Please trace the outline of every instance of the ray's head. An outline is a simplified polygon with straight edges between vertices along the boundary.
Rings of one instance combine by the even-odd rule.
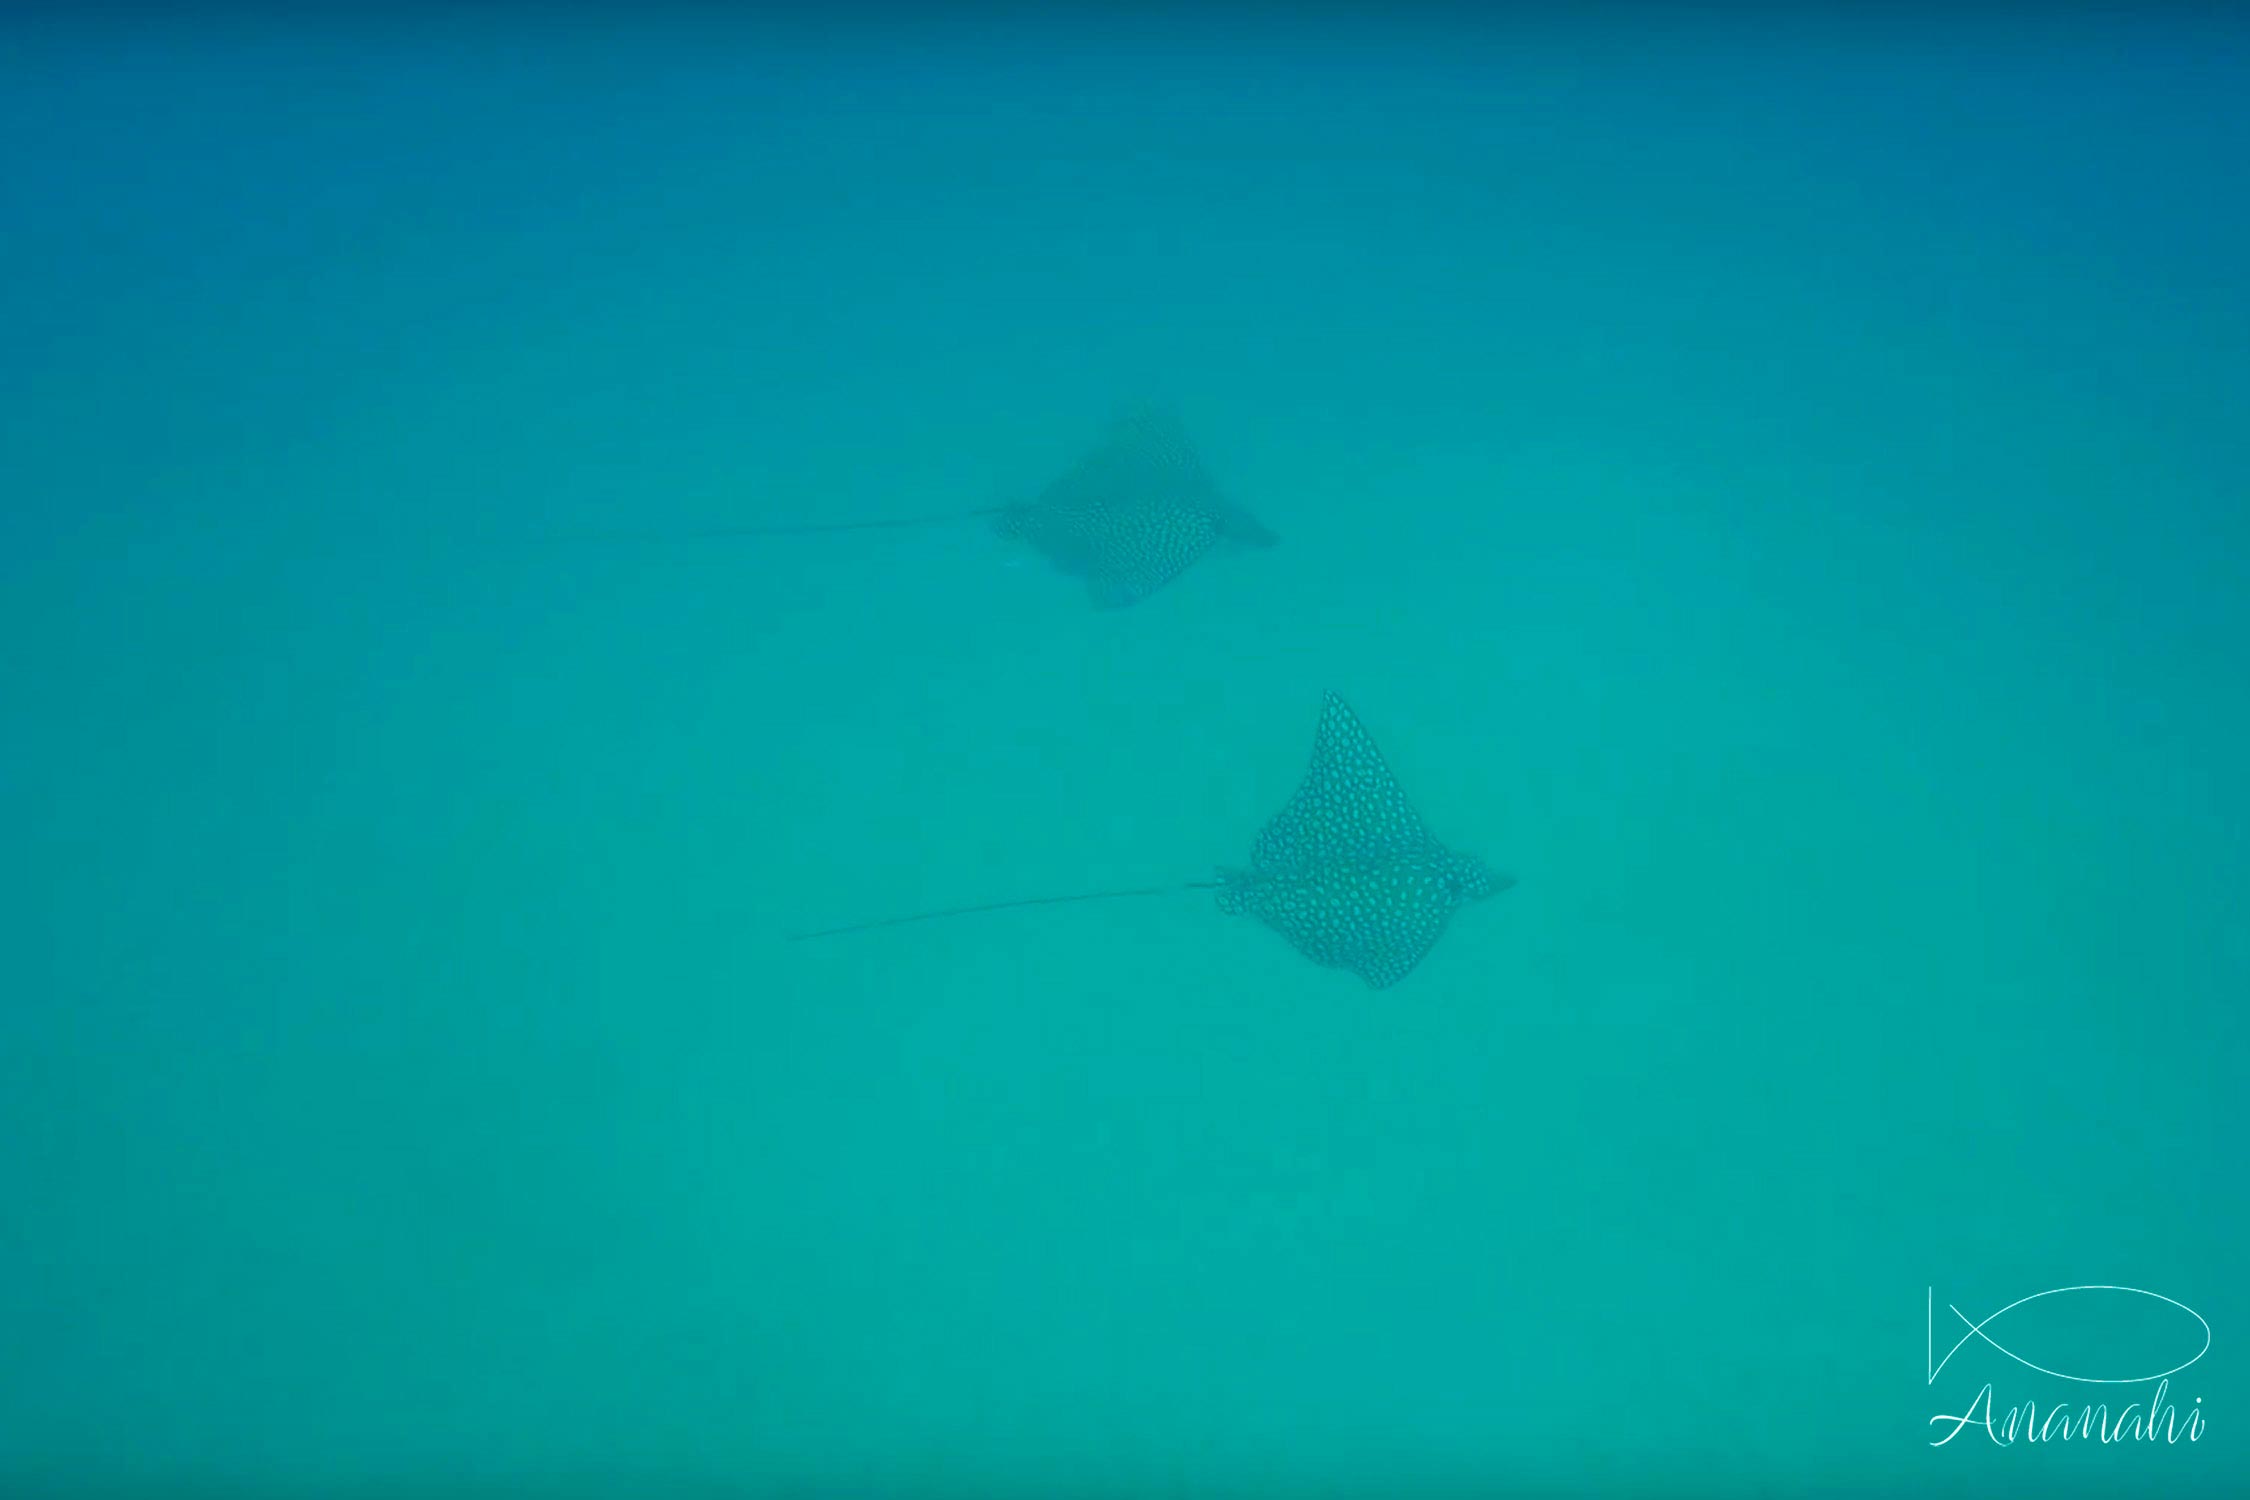
[[[1515,877],[1493,871],[1477,856],[1448,852],[1440,866],[1439,877],[1442,888],[1458,903],[1487,899],[1505,892],[1516,884]]]

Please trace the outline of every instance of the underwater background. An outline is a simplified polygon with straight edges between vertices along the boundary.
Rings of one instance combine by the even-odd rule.
[[[11,15],[0,32],[0,1493],[122,1495],[2224,1495],[2246,1493],[2245,1025],[2250,990],[2250,31],[2191,10]],[[1347,697],[1436,834],[1521,882],[1465,911],[1402,984],[1379,992],[1309,961],[1202,892],[994,913],[798,945],[795,930],[970,903],[1202,879],[1244,857],[1303,772],[1323,691]],[[1172,405],[1225,493],[1280,534],[1117,610],[972,520],[814,536],[670,541],[708,529],[970,512],[1039,492],[1131,404]],[[2167,1399],[2205,1425],[2177,1441],[1931,1445],[1989,1384],[1995,1410]],[[2055,1287],[1931,1370],[1970,1322]]]

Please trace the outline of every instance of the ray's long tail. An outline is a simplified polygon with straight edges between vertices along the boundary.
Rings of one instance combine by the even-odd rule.
[[[592,533],[552,533],[537,539],[549,543],[619,545],[678,545],[753,538],[820,535],[940,525],[1003,515],[1010,507],[996,505],[961,511],[852,521],[729,526],[687,530]]]
[[[1223,880],[1201,880],[1158,886],[1016,899],[962,906],[863,921],[827,928],[787,934],[788,940],[793,942],[832,937],[878,929],[1007,909],[1165,895],[1191,890],[1218,889],[1227,882]]]

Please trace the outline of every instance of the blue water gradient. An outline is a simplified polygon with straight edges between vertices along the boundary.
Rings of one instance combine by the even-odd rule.
[[[2250,42],[2210,13],[1664,17],[1620,6],[1502,25],[1447,12],[730,20],[716,9],[288,23],[278,15],[13,22],[0,52],[0,984],[0,1488],[12,1494],[2220,1495],[2250,1492],[2243,1243],[2250,862]],[[1434,830],[1521,883],[1464,913],[1408,982],[1377,995],[1193,894],[977,916],[794,946],[783,933],[926,908],[1208,877],[1290,794],[1326,689],[1348,697]],[[694,545],[673,532],[975,510],[1037,493],[1124,405],[1172,402],[1223,487],[1282,536],[1111,613],[977,524]],[[1924,1356],[2016,1297],[2086,1282],[2154,1289],[2209,1321],[2212,1349],[2170,1388],[2208,1420],[2196,1443],[1930,1444],[1933,1413],[2105,1399],[1972,1342],[1933,1383]],[[2053,1298],[1993,1335],[2039,1364],[2161,1356],[2177,1325]]]

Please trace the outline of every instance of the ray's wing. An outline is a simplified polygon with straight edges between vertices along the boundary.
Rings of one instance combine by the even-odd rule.
[[[1354,972],[1373,989],[1387,988],[1407,976],[1443,933],[1456,902],[1443,889],[1436,860],[1419,855],[1403,854],[1352,866],[1332,866],[1301,875],[1261,875],[1250,871],[1228,882],[1218,895],[1221,911],[1252,916],[1267,925],[1313,963]]]
[[[1163,503],[1147,503],[1122,512],[1103,537],[1097,564],[1087,575],[1088,590],[1098,608],[1119,608],[1140,601],[1182,573],[1213,546],[1219,534],[1212,515]]]
[[[1131,410],[1112,423],[1097,446],[1046,491],[1043,498],[1068,499],[1093,492],[1107,496],[1162,497],[1167,503],[1193,508],[1216,509],[1217,494],[1197,452],[1175,414],[1165,407],[1147,406]]]
[[[1325,697],[1309,768],[1287,806],[1260,831],[1253,846],[1252,869],[1266,875],[1303,875],[1319,868],[1423,849],[1435,843],[1387,767],[1371,737],[1342,698],[1331,691]]]
[[[1213,539],[1223,538],[1249,547],[1274,547],[1278,537],[1245,509],[1223,497],[1209,476],[1176,415],[1165,407],[1147,407],[1128,415],[1111,431],[1111,451],[1122,464],[1140,468],[1149,494],[1162,495],[1173,508],[1208,518]]]

